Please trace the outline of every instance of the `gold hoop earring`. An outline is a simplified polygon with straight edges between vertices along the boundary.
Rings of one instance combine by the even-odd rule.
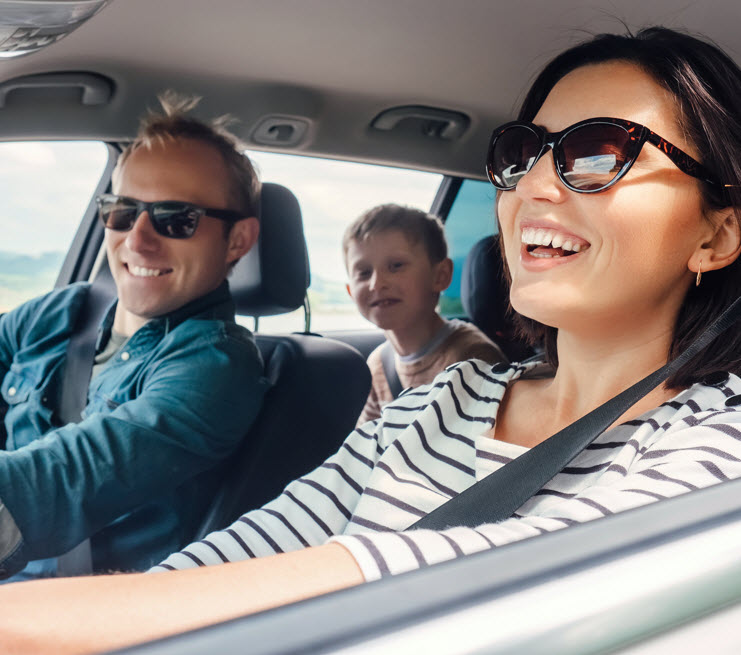
[[[698,265],[698,270],[695,283],[696,287],[700,285],[702,276],[701,261],[700,261]]]

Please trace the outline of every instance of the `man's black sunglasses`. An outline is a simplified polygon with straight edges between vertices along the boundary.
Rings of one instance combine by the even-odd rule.
[[[510,122],[494,130],[490,141],[486,167],[488,178],[498,190],[513,190],[519,181],[550,148],[553,153],[556,172],[562,183],[571,190],[580,193],[596,193],[608,189],[620,180],[632,166],[646,141],[660,149],[681,171],[716,187],[721,186],[708,169],[677,147],[644,126],[624,119],[599,117],[580,121],[559,132],[551,133],[532,123],[520,121]]]
[[[156,233],[169,238],[184,239],[192,237],[202,216],[207,216],[234,223],[246,217],[238,211],[202,207],[181,201],[165,201],[145,202],[129,197],[110,194],[103,194],[96,197],[100,218],[106,228],[117,231],[129,231],[142,212],[146,211]]]

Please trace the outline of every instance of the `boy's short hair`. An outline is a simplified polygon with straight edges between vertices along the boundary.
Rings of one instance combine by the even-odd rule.
[[[431,262],[435,264],[447,258],[448,254],[448,249],[442,222],[439,217],[424,212],[418,209],[392,204],[385,204],[370,208],[345,229],[342,244],[346,264],[349,246],[352,241],[361,242],[371,236],[390,230],[397,230],[401,232],[413,243],[421,242]]]
[[[170,140],[189,139],[212,145],[221,155],[229,174],[230,198],[234,206],[228,208],[243,212],[245,218],[258,216],[260,185],[257,175],[248,157],[242,153],[246,147],[225,126],[232,120],[226,115],[206,123],[188,114],[200,101],[199,97],[177,95],[174,91],[167,91],[157,96],[162,108],[161,112],[150,111],[142,120],[136,137],[123,151],[119,158],[113,173],[114,182],[127,159],[133,151],[143,147],[149,149],[155,144],[163,144]],[[226,223],[225,228],[231,228],[232,223]]]

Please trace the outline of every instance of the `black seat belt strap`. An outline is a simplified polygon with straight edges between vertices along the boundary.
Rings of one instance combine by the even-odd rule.
[[[676,372],[721,334],[741,319],[741,296],[676,358],[567,427],[511,461],[425,516],[409,527],[437,530],[455,526],[473,527],[506,519],[570,463],[582,450],[607,429],[638,401]]]
[[[400,395],[403,389],[395,364],[395,352],[390,342],[386,341],[381,348],[381,358],[385,376],[394,399]]]
[[[110,294],[103,289],[92,284],[88,290],[67,347],[64,380],[57,414],[64,424],[80,422],[83,409],[87,403],[87,393],[94,360],[98,329],[104,313],[112,301]]]
[[[103,288],[93,285],[88,290],[66,350],[66,359],[64,377],[60,401],[57,413],[63,424],[80,422],[82,412],[87,403],[87,396],[96,350],[96,345],[99,325],[112,299],[109,293]],[[57,558],[57,575],[65,577],[92,573],[92,560],[90,540],[86,539],[68,552]]]

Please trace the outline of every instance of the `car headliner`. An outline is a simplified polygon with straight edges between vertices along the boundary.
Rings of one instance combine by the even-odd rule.
[[[633,29],[659,23],[707,35],[741,61],[741,54],[736,46],[741,4],[728,0],[620,0],[523,0],[506,2],[493,0],[114,0],[97,15],[62,41],[30,56],[0,61],[0,83],[28,74],[75,71],[99,73],[114,81],[112,101],[98,107],[81,106],[78,93],[31,91],[10,93],[0,113],[0,140],[43,138],[120,140],[130,138],[144,109],[156,106],[155,94],[168,88],[204,96],[197,113],[209,117],[229,112],[239,120],[233,129],[249,143],[256,125],[268,114],[307,117],[312,123],[307,139],[292,151],[398,165],[481,178],[487,139],[492,128],[511,117],[532,75],[554,54],[590,33],[623,31],[623,22]],[[370,123],[380,111],[400,105],[423,105],[465,112],[472,121],[459,139],[447,140],[422,135],[422,131],[398,133],[370,129]]]

